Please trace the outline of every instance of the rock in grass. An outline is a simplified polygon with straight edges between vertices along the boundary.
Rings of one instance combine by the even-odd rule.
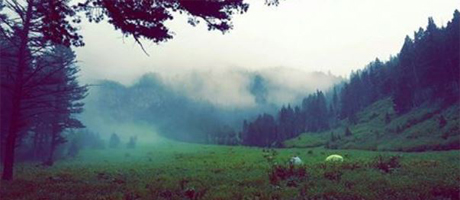
[[[335,154],[329,156],[324,160],[327,162],[343,162],[343,157],[339,155]]]
[[[295,156],[290,159],[290,163],[294,165],[301,165],[303,163],[301,159],[297,156]]]

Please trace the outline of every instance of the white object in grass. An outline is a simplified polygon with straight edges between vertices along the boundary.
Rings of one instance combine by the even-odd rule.
[[[328,156],[325,161],[328,162],[343,162],[343,157],[339,155],[335,154]]]
[[[295,156],[290,159],[290,163],[296,165],[301,165],[303,163],[301,159],[297,156]]]

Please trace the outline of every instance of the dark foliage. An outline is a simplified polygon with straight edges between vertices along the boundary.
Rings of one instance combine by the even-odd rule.
[[[303,99],[302,106],[293,108],[289,104],[286,108],[284,105],[278,113],[278,117],[276,119],[272,116],[268,114],[261,115],[254,121],[249,123],[244,120],[242,134],[242,144],[249,145],[271,147],[280,147],[280,146],[284,140],[298,136],[301,133],[307,131],[316,131],[327,130],[329,127],[329,112],[327,108],[326,98],[321,91],[318,91],[314,94],[310,95],[306,98]]]
[[[189,16],[188,23],[194,26],[203,20],[207,25],[209,30],[218,30],[224,33],[232,28],[231,17],[236,13],[245,13],[248,9],[249,5],[240,0],[210,1],[171,0],[142,1],[100,0],[87,0],[74,7],[79,11],[84,11],[90,22],[99,22],[106,18],[117,30],[121,30],[124,35],[131,36],[140,44],[139,39],[145,38],[156,43],[164,42],[173,38],[173,33],[165,26],[165,22],[173,19],[173,13],[176,12]]]
[[[352,136],[352,132],[350,130],[348,126],[345,131],[345,135],[346,137],[351,136]]]
[[[297,187],[299,184],[307,179],[307,173],[306,166],[302,165],[301,166],[287,165],[274,165],[269,173],[269,180],[272,185],[275,185],[279,186],[284,185],[288,187]]]
[[[401,167],[400,162],[400,157],[398,156],[389,156],[391,157],[378,156],[375,160],[373,164],[372,163],[373,167],[379,170],[384,173],[390,173],[398,168],[400,168]]]
[[[361,109],[377,100],[388,96],[392,97],[395,110],[399,113],[403,113],[428,101],[440,100],[447,104],[458,102],[459,98],[459,71],[460,67],[459,60],[459,41],[460,13],[456,9],[453,20],[445,27],[440,28],[436,26],[432,18],[429,18],[428,25],[425,30],[421,28],[416,32],[412,40],[408,35],[401,50],[397,56],[392,58],[386,62],[382,62],[378,59],[368,65],[365,69],[352,74],[349,83],[345,84],[341,92],[341,100],[342,102],[341,113],[342,118],[350,117]]]
[[[334,167],[333,168],[329,168],[326,170],[325,170],[323,174],[324,178],[334,181],[340,181],[341,177],[342,177],[343,173],[340,169],[341,168]]]
[[[8,107],[5,113],[7,120],[2,122],[8,124],[2,134],[2,156],[4,165],[2,179],[10,181],[13,177],[13,170],[16,148],[27,133],[34,132],[37,138],[51,138],[47,141],[50,147],[47,163],[53,164],[53,155],[58,145],[66,141],[61,133],[67,128],[77,128],[83,125],[70,114],[80,113],[82,104],[77,102],[85,97],[86,88],[79,86],[75,76],[79,69],[74,66],[74,53],[66,47],[73,46],[83,46],[82,38],[78,33],[75,25],[78,21],[75,11],[68,6],[68,0],[56,1],[47,0],[43,1],[29,1],[0,1],[1,13],[0,17],[2,26],[0,28],[0,39],[2,44],[1,59],[7,61],[8,65],[2,65],[1,71],[2,93],[6,92],[9,95],[3,96],[2,109]],[[50,131],[40,133],[39,129]],[[6,10],[5,15],[2,10]]]
[[[391,121],[391,117],[389,113],[386,113],[385,116],[385,124],[389,124]]]
[[[340,140],[340,136],[336,136],[333,132],[331,132],[329,141],[326,142],[325,147],[325,148],[330,149],[336,149],[338,148],[337,141]]]
[[[267,114],[263,114],[258,117],[253,123],[249,124],[244,124],[242,135],[243,144],[247,145],[251,145],[264,147],[271,146],[275,146],[277,139],[277,131],[276,122],[273,116]]]

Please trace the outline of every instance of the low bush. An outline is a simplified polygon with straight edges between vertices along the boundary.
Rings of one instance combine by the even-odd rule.
[[[385,173],[390,173],[396,169],[401,167],[400,160],[400,156],[393,156],[387,157],[381,155],[377,157],[376,157],[372,164],[373,167]]]
[[[269,174],[269,180],[272,185],[275,185],[280,186],[285,185],[289,187],[296,187],[298,186],[300,182],[304,182],[307,178],[307,173],[306,166],[304,165],[273,165]]]

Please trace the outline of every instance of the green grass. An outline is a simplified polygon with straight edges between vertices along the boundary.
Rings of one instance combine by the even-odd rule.
[[[443,108],[436,104],[426,104],[414,109],[409,112],[402,115],[396,115],[392,107],[392,102],[390,98],[378,101],[367,107],[357,114],[358,123],[354,124],[349,123],[346,119],[339,122],[338,126],[330,130],[318,133],[305,133],[297,137],[284,142],[286,147],[311,147],[313,143],[317,146],[325,145],[330,139],[331,132],[336,136],[340,136],[339,140],[332,143],[334,148],[345,149],[354,149],[388,151],[402,151],[411,152],[435,150],[460,149],[460,110],[459,105],[453,105],[447,108]],[[353,135],[349,137],[344,137],[345,127],[349,127]],[[444,126],[440,126],[439,120],[442,115],[448,121]],[[387,123],[385,119],[387,112],[390,117],[391,121]]]
[[[125,149],[111,150],[84,150],[77,158],[62,160],[50,168],[36,167],[34,163],[24,163],[16,165],[15,180],[10,182],[1,181],[0,193],[1,199],[121,199],[186,199],[193,196],[197,199],[458,199],[460,178],[460,151],[453,151],[418,153],[377,152],[356,150],[330,150],[319,148],[297,149],[276,149],[276,153],[266,152],[259,148],[200,145],[166,141],[150,146],[145,146],[132,150]],[[270,182],[269,175],[275,165],[287,166],[287,162],[292,155],[297,155],[304,161],[307,174],[306,178],[300,179],[291,178],[274,184]],[[376,158],[381,155],[386,157],[399,155],[401,166],[388,173],[383,172],[375,167]],[[324,159],[331,154],[341,154],[346,158],[343,164],[325,164]],[[293,180],[296,184],[288,186]]]
[[[328,139],[329,141],[329,135],[325,134],[316,134],[312,133],[314,134],[303,134],[293,139],[285,141],[284,144],[286,147],[293,148],[302,148],[317,147],[324,146],[327,141]]]

